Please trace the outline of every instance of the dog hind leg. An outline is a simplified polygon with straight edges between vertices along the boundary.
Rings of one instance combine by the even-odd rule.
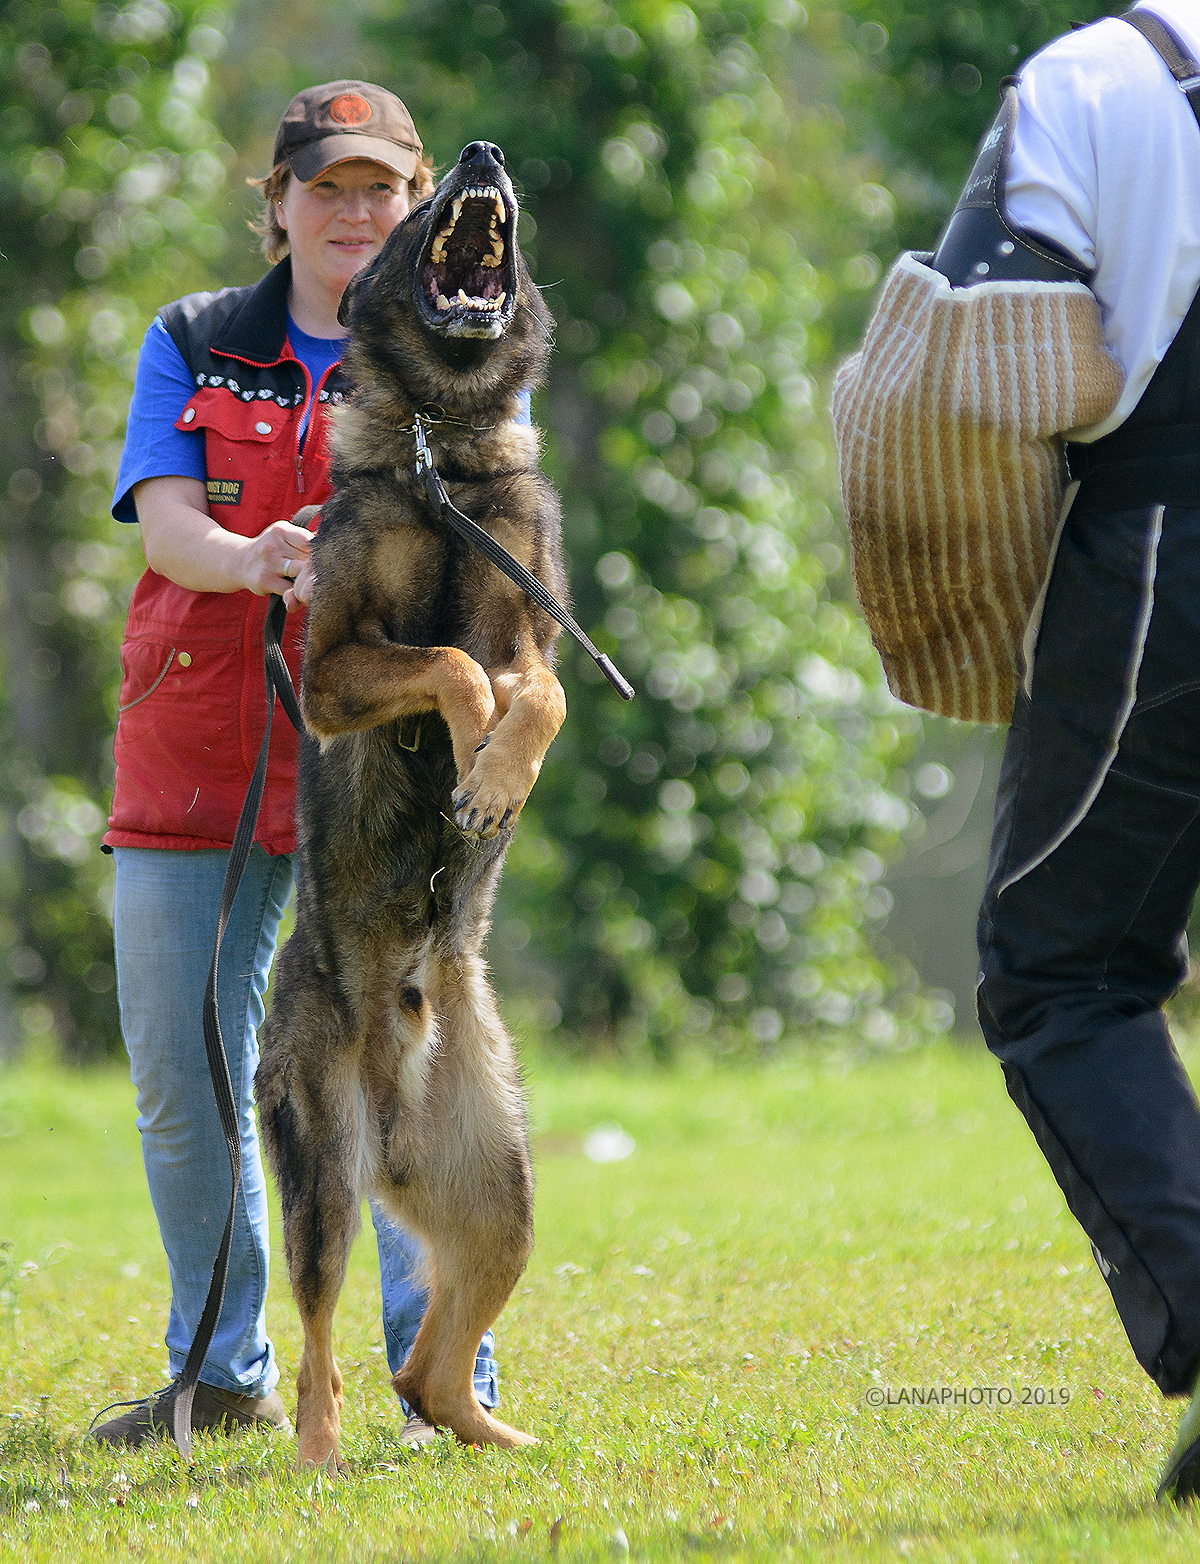
[[[302,1051],[287,1057],[271,1045],[284,1031],[276,1020],[266,1038],[256,1085],[263,1131],[281,1196],[288,1271],[305,1335],[298,1377],[296,1427],[299,1464],[340,1470],[339,1447],[342,1382],[332,1348],[332,1317],[344,1280],[350,1247],[359,1227],[364,1152],[363,1097],[356,1070],[344,1050],[329,1046],[308,1017]],[[305,1055],[314,1062],[311,1071],[302,1068]]]
[[[522,1101],[513,1052],[477,957],[442,962],[437,1005],[442,1045],[431,1070],[424,1123],[413,1180],[394,1195],[396,1213],[419,1233],[427,1247],[431,1281],[429,1303],[410,1356],[393,1381],[396,1392],[433,1424],[449,1427],[462,1442],[513,1448],[537,1441],[492,1417],[479,1403],[471,1383],[479,1340],[500,1313],[525,1265],[532,1246],[532,1183]]]

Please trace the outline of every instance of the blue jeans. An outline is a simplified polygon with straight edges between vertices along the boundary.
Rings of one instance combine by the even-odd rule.
[[[229,1200],[228,1159],[209,1076],[201,1027],[202,1003],[228,854],[223,850],[191,852],[117,847],[114,928],[121,1024],[135,1084],[145,1170],[170,1272],[172,1299],[166,1337],[171,1375],[180,1374],[207,1294]],[[281,919],[292,888],[291,858],[269,855],[254,845],[221,947],[217,1005],[241,1127],[242,1178],[222,1313],[201,1376],[206,1384],[260,1398],[280,1379],[264,1321],[269,1265],[268,1207],[253,1105],[253,1088],[266,989]],[[427,1297],[416,1281],[420,1246],[371,1202],[381,1268],[384,1331],[389,1367],[395,1374],[412,1348]],[[499,1398],[491,1332],[482,1341],[474,1375],[476,1392],[488,1408]]]

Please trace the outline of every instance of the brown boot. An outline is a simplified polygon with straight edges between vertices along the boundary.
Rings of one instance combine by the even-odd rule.
[[[245,1427],[276,1429],[289,1435],[293,1432],[281,1398],[274,1389],[265,1397],[255,1398],[226,1391],[201,1382],[197,1386],[191,1414],[192,1431],[217,1431],[228,1434]],[[173,1437],[174,1406],[178,1390],[177,1382],[116,1417],[90,1431],[90,1437],[117,1447],[136,1448],[148,1441],[169,1440]]]

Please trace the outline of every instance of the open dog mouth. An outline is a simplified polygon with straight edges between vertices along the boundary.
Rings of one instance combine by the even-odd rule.
[[[515,307],[516,275],[511,243],[516,214],[499,187],[492,184],[468,185],[443,203],[431,218],[432,237],[419,272],[422,302],[436,325],[500,327]]]

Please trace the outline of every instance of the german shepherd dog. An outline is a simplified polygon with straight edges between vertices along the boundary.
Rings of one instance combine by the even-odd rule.
[[[481,953],[507,843],[566,710],[550,657],[559,627],[487,559],[469,549],[432,514],[414,470],[414,415],[429,414],[432,456],[459,508],[485,527],[561,600],[565,591],[557,495],[538,470],[539,436],[516,421],[519,393],[544,376],[552,321],[517,249],[517,207],[499,147],[472,142],[432,197],[417,206],[351,284],[341,310],[351,333],[345,363],[355,390],[335,419],[333,485],[313,547],[317,582],[308,619],[301,700],[305,723],[297,801],[297,928],[282,952],[255,1085],[264,1135],[281,1194],[288,1268],[304,1331],[296,1423],[300,1463],[338,1465],[342,1381],[333,1355],[331,1325],[365,1191],[425,1244],[429,1305],[410,1357],[392,1384],[429,1423],[447,1427],[463,1442],[515,1447],[536,1441],[488,1415],[472,1392],[478,1341],[503,1308],[532,1248],[532,1182],[523,1098],[513,1047],[501,1022]]]

